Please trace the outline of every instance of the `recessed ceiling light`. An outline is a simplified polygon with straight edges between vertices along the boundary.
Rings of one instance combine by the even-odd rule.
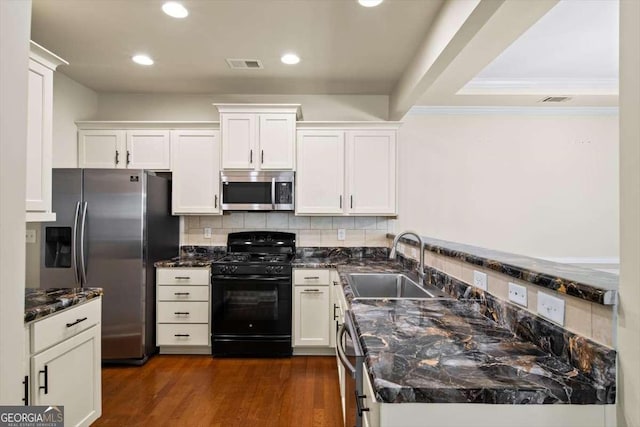
[[[163,4],[162,9],[166,14],[172,17],[177,18],[184,18],[188,16],[188,10],[180,3],[171,1]]]
[[[294,65],[300,63],[300,59],[296,54],[292,53],[286,53],[288,54],[284,54],[281,58],[281,61],[285,64],[290,65]]]
[[[377,6],[383,2],[383,0],[358,0],[359,4],[365,7],[373,7]]]
[[[132,57],[132,60],[136,63],[142,65],[146,65],[146,66],[155,64],[154,63],[154,61],[147,55],[140,54]]]

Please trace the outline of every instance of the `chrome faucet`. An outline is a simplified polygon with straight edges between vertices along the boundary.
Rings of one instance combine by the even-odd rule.
[[[418,241],[420,245],[420,259],[418,269],[418,275],[420,279],[422,286],[422,281],[425,277],[424,268],[424,256],[425,244],[421,236],[419,236],[416,232],[410,231],[405,231],[396,235],[393,242],[391,251],[389,255],[389,259],[392,260],[396,258],[397,245],[400,239],[405,235],[409,234],[414,236]]]

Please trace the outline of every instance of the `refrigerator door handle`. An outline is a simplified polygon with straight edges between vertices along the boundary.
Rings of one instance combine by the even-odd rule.
[[[84,202],[83,210],[82,215],[82,221],[80,235],[80,260],[82,279],[82,287],[86,286],[87,282],[87,277],[85,261],[85,232],[87,215],[87,211],[88,203]]]
[[[74,273],[75,283],[80,286],[80,273],[78,268],[77,261],[78,227],[78,222],[80,211],[80,202],[77,202],[75,212],[72,231],[72,246],[71,244],[72,251],[71,256],[72,262],[72,266]]]

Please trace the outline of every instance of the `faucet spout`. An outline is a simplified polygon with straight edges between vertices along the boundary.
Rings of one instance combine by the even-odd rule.
[[[418,271],[418,275],[422,283],[425,275],[424,270],[424,251],[425,245],[424,241],[420,235],[413,231],[405,231],[396,235],[393,242],[391,251],[389,255],[389,259],[396,259],[397,245],[401,238],[406,235],[410,235],[414,236],[417,240],[420,246],[420,253]]]

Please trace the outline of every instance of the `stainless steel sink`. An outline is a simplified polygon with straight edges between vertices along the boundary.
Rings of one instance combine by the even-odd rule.
[[[421,286],[406,275],[399,273],[352,273],[346,275],[348,281],[354,294],[355,298],[360,299],[370,298],[371,299],[400,299],[404,298],[411,299],[447,298],[447,295],[435,287],[428,285],[425,287]]]

